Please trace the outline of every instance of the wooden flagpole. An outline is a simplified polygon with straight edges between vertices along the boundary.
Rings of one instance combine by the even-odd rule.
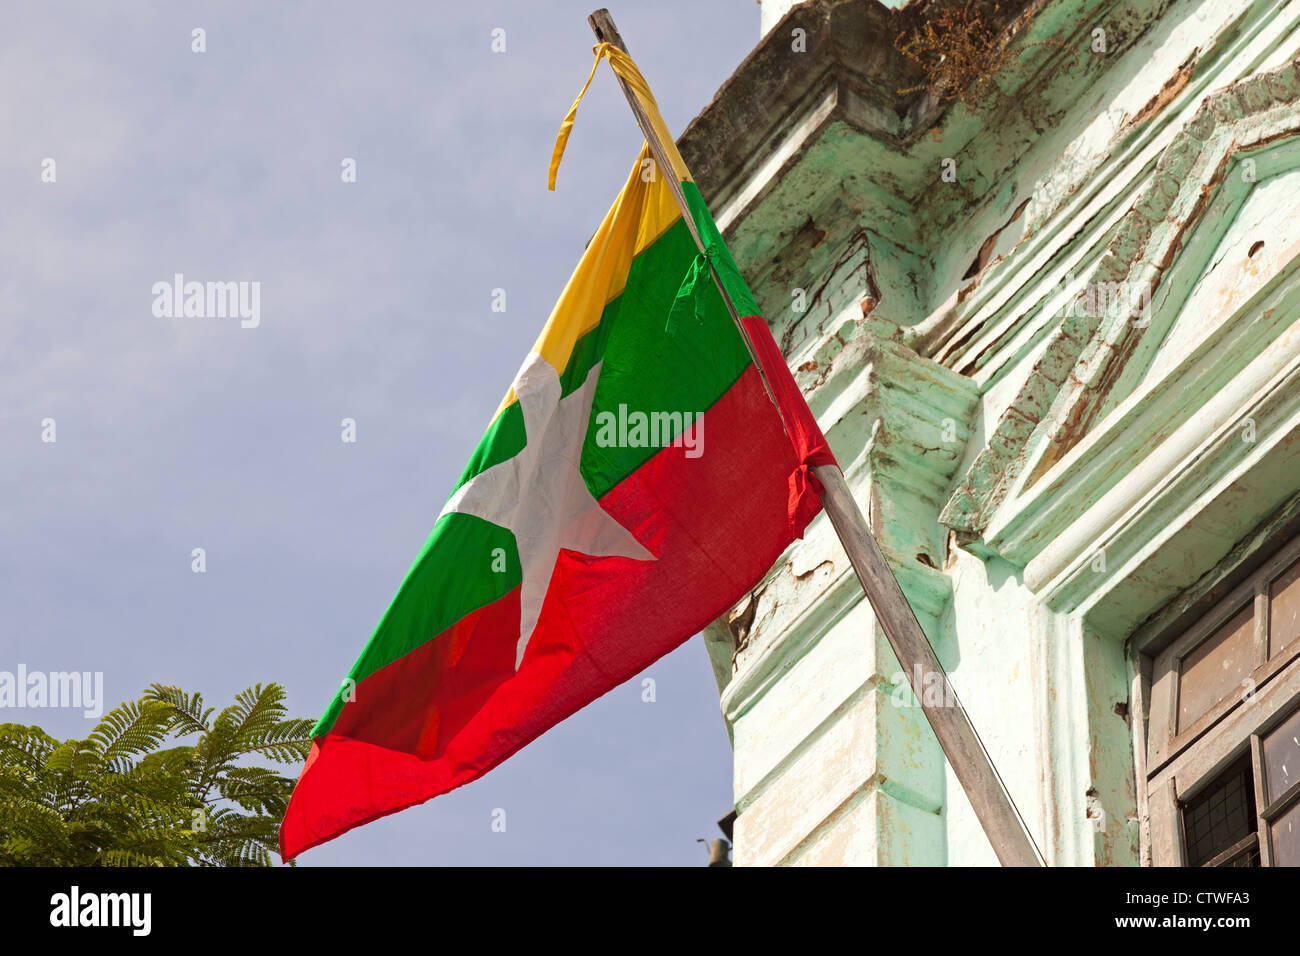
[[[837,465],[820,465],[812,469],[823,486],[822,503],[887,638],[905,672],[926,717],[967,796],[1002,866],[1044,866],[1045,862],[987,752],[886,561]],[[642,129],[660,174],[665,176],[699,251],[705,252],[704,244],[666,151],[641,103],[625,80],[617,78]],[[607,9],[599,9],[587,18],[598,40],[628,52]],[[710,261],[711,275],[761,374],[761,363],[734,304]],[[926,704],[925,688],[916,681],[939,678],[943,694],[940,704]]]

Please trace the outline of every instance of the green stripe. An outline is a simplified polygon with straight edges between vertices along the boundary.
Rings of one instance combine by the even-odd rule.
[[[691,316],[679,322],[671,335],[664,332],[673,301],[698,251],[684,220],[679,220],[649,249],[633,262],[624,293],[608,307],[600,327],[607,337],[601,357],[603,361],[582,458],[582,472],[594,497],[601,497],[652,458],[668,440],[655,447],[601,447],[596,438],[605,421],[617,421],[623,405],[629,414],[681,413],[693,415],[707,411],[732,386],[752,361],[715,285],[708,279],[702,322]],[[721,276],[730,271],[740,279],[692,182],[683,184],[702,235],[716,242],[715,264]],[[738,288],[727,287],[739,308],[758,312],[742,280]]]
[[[715,287],[709,283],[702,322],[682,320],[671,336],[664,332],[671,305],[697,251],[684,220],[679,220],[632,261],[625,290],[605,307],[599,325],[578,340],[560,377],[564,396],[581,387],[595,363],[603,362],[580,468],[593,495],[599,498],[657,454],[659,447],[600,447],[595,440],[601,412],[617,414],[620,403],[635,412],[703,413],[725,394],[750,364],[750,357]],[[440,634],[472,612],[505,596],[522,580],[512,533],[476,517],[452,513],[439,519],[420,554],[348,677],[358,682]],[[520,452],[526,440],[521,408],[517,401],[498,416],[481,440],[456,486]],[[742,315],[757,314],[757,308],[693,183],[682,184],[701,234],[718,246],[713,262]],[[313,730],[315,736],[327,733],[344,706],[342,688]],[[495,548],[504,548],[509,572],[493,574],[490,562]],[[412,693],[429,693],[427,688],[412,688]]]
[[[663,334],[674,297],[697,251],[685,222],[680,219],[632,261],[624,291],[604,307],[599,324],[578,340],[560,377],[562,397],[581,387],[593,366],[610,355],[595,396],[588,435],[588,449],[594,446],[600,411],[617,412],[619,403],[646,411],[704,412],[732,385],[751,361],[715,286],[709,284],[703,325],[684,321],[671,337]],[[714,265],[741,316],[760,314],[694,183],[681,183],[701,236],[715,245]],[[526,439],[521,409],[516,401],[492,423],[456,484],[457,488],[489,467],[515,456],[524,446]],[[654,451],[625,449],[626,454],[601,454],[584,449],[583,472],[594,495],[600,497],[652,457]]]
[[[491,424],[475,450],[456,485],[457,489],[473,477],[493,466],[514,457],[522,450],[526,442],[526,436],[522,408],[518,402],[514,402],[500,413]]]

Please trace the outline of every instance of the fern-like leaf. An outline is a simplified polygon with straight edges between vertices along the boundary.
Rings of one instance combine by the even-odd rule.
[[[204,708],[202,694],[197,692],[189,696],[179,687],[154,683],[145,692],[144,699],[160,701],[172,709],[172,722],[170,730],[183,736],[192,733],[206,733],[210,728],[209,719],[215,708]]]
[[[132,701],[125,702],[106,714],[89,738],[103,761],[110,766],[119,766],[121,762],[155,749],[167,734],[173,712],[169,706],[160,701],[146,699],[138,702]]]

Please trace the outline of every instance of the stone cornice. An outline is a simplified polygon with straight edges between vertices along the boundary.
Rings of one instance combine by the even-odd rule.
[[[871,0],[810,0],[791,9],[763,38],[716,93],[709,105],[689,124],[678,140],[679,150],[711,204],[716,204],[719,191],[738,181],[755,156],[761,156],[789,123],[789,118],[808,98],[821,99],[815,93],[841,81],[861,91],[864,101],[876,107],[874,118],[866,108],[858,115],[863,127],[896,143],[902,143],[907,125],[917,132],[938,112],[938,101],[922,89],[902,96],[896,90],[922,85],[924,78],[918,65],[901,55],[894,46],[894,38],[917,19],[919,7],[931,8],[937,4],[912,4],[900,11]],[[1028,3],[1022,0],[1008,4],[999,19],[1009,24]],[[793,30],[805,31],[806,51],[796,54],[791,48]]]
[[[978,108],[944,99],[927,89],[919,67],[896,50],[895,40],[938,11],[962,5],[953,0],[913,3],[892,12],[873,0],[812,0],[794,7],[763,39],[678,142],[760,304],[788,303],[791,289],[818,282],[817,265],[767,274],[773,261],[796,263],[819,242],[820,227],[852,217],[896,255],[912,259],[908,288],[888,290],[879,319],[905,327],[915,325],[959,284],[957,279],[990,231],[1001,229],[1017,207],[1022,161],[1056,129],[1085,91],[1157,21],[1171,0],[1150,0],[1136,6],[1109,0],[1057,0],[975,5],[1003,26],[999,42],[1012,51],[993,79],[989,100]],[[1106,24],[1110,45],[1105,57],[1086,54],[1094,25]],[[954,159],[961,165],[957,181],[937,187],[941,165]],[[805,53],[791,50],[793,30],[804,30]],[[904,333],[899,336],[924,354],[932,354]],[[936,247],[939,234],[953,240]]]
[[[972,138],[986,128],[987,116],[973,123],[964,107],[962,121],[944,137],[929,135],[950,116],[954,102],[928,89],[922,67],[899,52],[894,43],[945,8],[963,6],[958,0],[932,0],[890,10],[874,0],[810,0],[795,7],[768,33],[677,140],[679,147],[723,229],[755,203],[773,177],[772,158],[788,170],[831,126],[841,123],[896,156],[908,154],[904,169],[881,171],[881,189],[897,198],[911,216],[928,207],[939,214],[933,183],[940,156],[966,154]],[[1008,138],[1032,142],[1033,130],[1049,120],[1028,114],[1016,96],[1022,86],[1060,73],[1052,66],[1072,56],[1061,39],[1044,42],[1039,33],[1058,36],[1064,27],[1039,27],[1035,20],[1028,29],[1035,39],[1023,45],[997,77],[1002,94],[993,112]],[[1085,20],[1116,5],[1106,0],[1011,0],[1002,3],[978,2],[975,7],[1003,46],[1019,40],[1026,14],[1037,17],[1052,7],[1057,23],[1081,30]],[[970,191],[991,188],[994,167],[1002,168],[1004,158],[992,162],[987,174],[972,171],[952,197],[951,214],[970,205]],[[805,52],[792,51],[792,31],[804,30]],[[1135,36],[1116,37],[1117,43],[1131,42]],[[1093,67],[1084,63],[1081,76]]]

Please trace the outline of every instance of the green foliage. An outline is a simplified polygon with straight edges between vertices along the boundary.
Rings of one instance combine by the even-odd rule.
[[[312,720],[286,718],[285,690],[277,684],[257,685],[238,694],[235,703],[215,715],[198,693],[188,695],[177,687],[153,684],[138,701],[128,701],[107,713],[86,739],[58,741],[36,726],[0,723],[0,865],[79,866],[269,866],[294,780],[253,762],[301,763],[310,751]],[[195,739],[170,748],[162,745],[187,738]]]

